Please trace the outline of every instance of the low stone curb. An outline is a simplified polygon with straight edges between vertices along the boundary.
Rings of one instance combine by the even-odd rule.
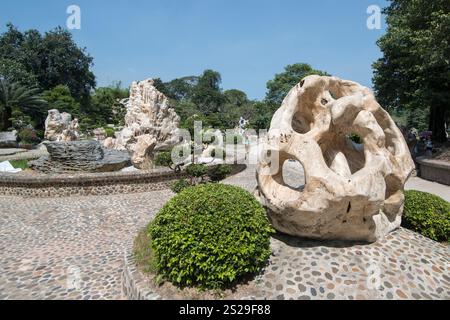
[[[84,196],[91,195],[104,195],[128,193],[136,193],[169,189],[172,183],[188,176],[184,171],[177,173],[169,169],[156,169],[149,172],[118,172],[98,173],[68,174],[51,175],[41,174],[14,174],[4,173],[0,174],[0,195],[9,196],[37,197],[41,198],[50,197]],[[245,170],[246,165],[242,164],[236,164],[231,166],[233,167],[232,175]]]
[[[123,269],[121,279],[121,285],[124,297],[130,300],[161,300],[161,297],[156,293],[149,289],[149,286],[144,279],[137,268],[135,260],[131,249],[129,252],[124,252]]]

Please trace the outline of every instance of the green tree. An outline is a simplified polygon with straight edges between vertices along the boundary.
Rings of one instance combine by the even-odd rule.
[[[422,123],[428,117],[428,129],[433,132],[433,138],[438,141],[446,141],[445,122],[449,117],[450,85],[450,2],[446,0],[390,0],[390,5],[383,10],[386,15],[387,31],[385,35],[379,39],[378,44],[384,56],[374,63],[374,86],[379,102],[391,111],[408,111],[411,121],[419,114]],[[409,124],[423,126],[423,123]],[[428,116],[424,117],[425,112]]]
[[[221,111],[221,107],[225,100],[220,87],[221,80],[221,76],[218,72],[211,70],[205,70],[203,74],[199,79],[197,85],[194,86],[192,90],[192,102],[196,104],[201,112],[207,116],[212,113],[216,113]]]
[[[8,24],[6,32],[0,35],[0,60],[5,59],[8,61],[13,61],[18,65],[17,69],[23,70],[35,77],[41,90],[50,90],[59,85],[65,85],[69,88],[71,93],[78,101],[83,102],[83,106],[89,107],[88,102],[91,89],[95,87],[95,76],[90,70],[93,60],[86,52],[85,48],[79,48],[73,40],[71,33],[59,27],[42,35],[36,30],[30,30],[21,32],[11,24]]]
[[[6,130],[12,127],[13,123],[12,119],[13,111],[17,110],[16,114],[20,113],[28,115],[29,117],[33,117],[40,115],[46,103],[39,94],[39,88],[29,88],[17,83],[11,82],[8,80],[0,77],[0,110],[2,118],[2,130]]]
[[[117,82],[108,87],[97,88],[93,94],[92,94],[90,102],[89,114],[96,119],[96,123],[100,126],[108,124],[120,124],[124,117],[126,110],[124,106],[119,102],[123,99],[127,98],[129,95],[128,89],[121,88],[121,83]]]
[[[323,71],[313,69],[309,64],[303,63],[297,63],[285,67],[285,71],[279,74],[276,74],[273,80],[271,80],[267,83],[267,87],[266,100],[268,103],[280,106],[283,100],[290,90],[305,77],[311,75],[323,75],[328,76],[329,74]]]
[[[79,117],[81,113],[80,112],[80,105],[71,94],[70,90],[67,86],[63,85],[59,85],[52,89],[44,91],[42,96],[45,101],[47,101],[49,110],[52,109],[57,109],[61,112],[65,112],[69,113],[73,116]]]

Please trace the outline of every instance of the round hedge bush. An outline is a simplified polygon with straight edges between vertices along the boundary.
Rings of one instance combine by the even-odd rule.
[[[450,241],[450,203],[435,195],[419,191],[411,190],[405,192],[405,202],[403,222],[402,225],[406,228],[419,232],[419,233],[436,241]]]
[[[236,281],[244,275],[258,272],[265,264],[270,255],[270,235],[273,231],[268,221],[265,211],[252,194],[238,187],[220,184],[203,184],[193,187],[189,187],[173,198],[163,207],[154,220],[148,227],[149,236],[152,240],[151,245],[156,257],[158,274],[163,278],[181,286],[196,286],[206,289],[214,289],[223,288]]]

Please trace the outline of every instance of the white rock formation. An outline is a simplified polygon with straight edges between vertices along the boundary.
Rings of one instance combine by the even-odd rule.
[[[389,115],[377,102],[371,90],[356,83],[332,77],[310,76],[304,79],[289,92],[282,105],[273,117],[270,130],[263,148],[257,171],[258,187],[257,194],[263,204],[268,210],[269,218],[277,230],[290,235],[320,239],[359,240],[373,242],[400,226],[404,200],[403,190],[405,182],[415,167],[403,136]],[[289,187],[283,179],[283,164],[289,159],[297,161],[303,166],[306,184],[300,188]],[[348,135],[354,132],[364,140],[362,145],[355,144],[348,139]]]
[[[52,141],[63,141],[65,142],[78,140],[80,135],[79,128],[78,119],[72,120],[72,116],[66,112],[60,113],[57,109],[53,109],[48,111],[48,116],[45,122],[45,139]]]
[[[128,150],[132,155],[133,162],[140,167],[142,158],[150,159],[153,152],[164,150],[168,150],[179,143],[179,126],[180,118],[173,109],[169,106],[167,97],[156,89],[152,79],[148,79],[140,82],[133,82],[130,88],[130,97],[126,102],[127,112],[125,118],[125,127],[121,131],[117,133],[115,139],[108,138],[104,142],[104,147],[120,150]],[[155,139],[156,143],[154,146],[151,138]],[[134,152],[139,153],[133,156]],[[143,150],[147,145],[147,149]]]

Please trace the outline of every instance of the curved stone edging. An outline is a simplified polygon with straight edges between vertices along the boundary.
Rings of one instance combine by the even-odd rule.
[[[105,195],[123,193],[134,193],[168,189],[174,181],[188,177],[185,172],[176,173],[168,169],[157,169],[150,172],[120,172],[98,173],[47,175],[43,174],[30,175],[12,174],[0,174],[0,195],[11,196],[36,197],[58,197],[75,196],[98,195]],[[247,165],[233,165],[233,174],[243,171]]]
[[[416,158],[416,160],[420,167],[420,177],[426,180],[432,181],[447,185],[450,185],[450,163],[442,161],[430,159],[422,157]]]
[[[122,290],[124,297],[130,300],[160,300],[161,298],[158,294],[149,289],[149,287],[144,280],[136,266],[135,260],[131,251],[130,253],[125,252],[124,255],[123,265],[123,269],[121,277],[121,284]]]

